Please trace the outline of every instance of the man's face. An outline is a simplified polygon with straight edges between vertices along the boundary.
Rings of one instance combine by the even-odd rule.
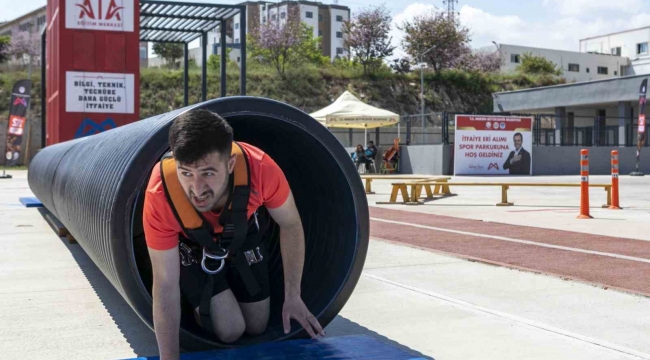
[[[514,144],[516,149],[519,150],[521,148],[523,140],[521,136],[518,135],[514,137]]]
[[[222,155],[216,152],[209,154],[202,159],[192,164],[181,164],[177,162],[177,174],[182,187],[188,197],[195,208],[201,212],[212,211],[227,194],[229,174],[233,171],[236,159],[236,155],[228,156]]]

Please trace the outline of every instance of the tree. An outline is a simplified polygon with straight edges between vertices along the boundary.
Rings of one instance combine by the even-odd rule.
[[[451,67],[456,60],[466,52],[467,47],[470,40],[469,35],[469,30],[461,25],[453,18],[449,18],[442,12],[432,10],[427,13],[414,17],[413,21],[406,21],[397,28],[405,32],[402,45],[408,55],[409,55],[416,61],[420,61],[420,54],[428,51],[422,60],[436,71]]]
[[[501,69],[503,62],[502,54],[498,51],[493,52],[485,51],[473,52],[468,46],[463,50],[463,54],[452,63],[453,67],[469,71],[488,72],[495,72]]]
[[[351,53],[358,58],[358,60],[363,66],[364,74],[366,74],[369,66],[371,72],[376,71],[381,65],[382,60],[387,57],[391,56],[395,47],[391,45],[391,39],[389,35],[392,19],[388,10],[383,5],[379,7],[373,7],[363,10],[359,13],[350,21],[344,23],[343,28],[343,32],[348,36],[344,42],[344,46],[350,49]]]
[[[286,66],[296,65],[306,61],[322,62],[322,56],[318,47],[321,38],[314,38],[313,33],[313,29],[301,22],[300,15],[298,7],[291,7],[287,15],[286,19],[274,20],[269,19],[266,23],[253,26],[251,30],[251,56],[259,59],[274,66],[279,76],[284,79]]]
[[[14,31],[11,37],[11,41],[9,47],[9,54],[17,59],[22,58],[25,56],[29,56],[30,61],[34,61],[35,57],[40,54],[40,36],[37,32],[18,31]]]
[[[209,69],[216,72],[220,71],[221,62],[221,56],[216,54],[211,54],[208,59],[207,64],[208,62],[208,69]],[[226,65],[230,60],[230,52],[233,50],[227,46],[226,51]],[[220,54],[220,49],[219,52]]]
[[[521,63],[516,70],[522,73],[527,74],[536,74],[541,75],[545,74],[561,76],[562,72],[562,68],[556,67],[556,64],[548,60],[542,56],[536,56],[531,53],[523,53],[520,59]]]
[[[3,63],[9,60],[10,56],[9,51],[10,53],[10,44],[11,40],[10,37],[6,36],[0,36],[0,63]]]
[[[181,44],[169,43],[154,43],[152,47],[153,53],[163,58],[171,68],[177,68],[176,60],[181,58],[184,54],[184,48]]]

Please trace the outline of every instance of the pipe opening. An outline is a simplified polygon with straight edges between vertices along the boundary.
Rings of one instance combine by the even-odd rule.
[[[366,205],[361,183],[351,186],[349,179],[354,168],[349,157],[335,156],[329,147],[339,145],[332,136],[327,146],[321,137],[314,135],[314,126],[322,126],[314,122],[308,126],[300,122],[266,114],[234,113],[223,115],[233,128],[235,140],[257,146],[273,158],[283,171],[292,190],[303,225],[305,237],[305,257],[301,291],[303,300],[308,308],[319,320],[323,328],[334,318],[349,296],[358,278],[365,256],[367,245],[367,219],[360,219],[359,208]],[[302,327],[292,319],[292,331],[288,337],[283,333],[281,315],[284,296],[283,267],[280,249],[280,236],[278,227],[270,227],[269,256],[269,271],[271,294],[271,314],[266,332],[259,336],[253,337],[246,335],[232,345],[236,346],[277,340],[294,336]],[[140,187],[133,209],[131,244],[140,282],[150,303],[152,281],[151,266],[142,227],[142,208],[145,189],[149,178],[148,173]],[[196,325],[191,308],[183,307],[181,330],[186,333],[185,348],[226,347]],[[205,108],[220,113],[208,104]],[[161,131],[167,131],[168,127],[163,127]]]

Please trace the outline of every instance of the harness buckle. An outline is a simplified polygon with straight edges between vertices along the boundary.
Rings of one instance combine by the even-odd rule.
[[[203,255],[202,259],[201,264],[203,271],[211,275],[217,274],[224,268],[225,264],[225,260],[229,254],[227,250],[221,248],[221,252],[223,252],[223,255],[216,254],[211,252],[204,247],[203,250]],[[220,264],[219,268],[215,270],[211,270],[206,266],[205,262],[207,258],[214,260],[219,260]]]
[[[184,243],[180,242],[179,247],[180,248],[181,262],[183,266],[190,266],[194,263],[199,263],[193,255],[193,251],[192,250],[189,246]]]
[[[263,259],[263,257],[260,252],[260,247],[255,247],[257,248],[247,251],[245,251],[244,254],[249,265],[261,262]]]

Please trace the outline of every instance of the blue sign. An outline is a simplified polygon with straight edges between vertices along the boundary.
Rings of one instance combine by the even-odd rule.
[[[99,124],[91,119],[87,118],[82,121],[74,136],[75,139],[87,136],[96,134],[108,130],[115,128],[116,125],[112,118],[108,118]]]

